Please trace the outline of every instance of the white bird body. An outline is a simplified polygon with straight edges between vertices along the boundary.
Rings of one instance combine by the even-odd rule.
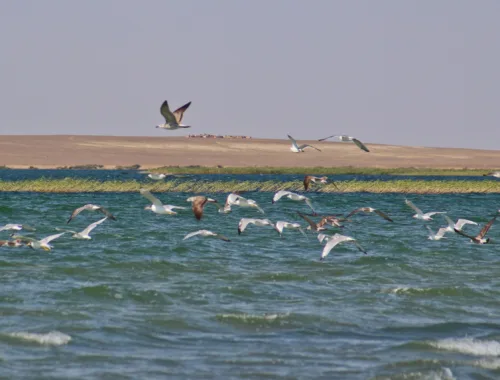
[[[66,233],[67,232],[62,232],[62,233],[51,235],[40,240],[38,240],[27,238],[20,238],[23,239],[28,239],[29,241],[27,244],[30,248],[35,249],[42,249],[46,251],[49,251],[54,247],[48,244],[52,241],[56,239]]]
[[[353,238],[348,236],[337,234],[336,234],[329,238],[328,238],[327,242],[323,249],[320,260],[324,260],[324,259],[335,246],[341,243],[346,242],[352,242],[356,245],[358,249],[366,254],[366,251],[357,243],[356,239]],[[327,237],[323,237],[324,240]]]
[[[154,180],[160,180],[165,178],[168,176],[165,174],[159,174],[151,173],[147,175],[149,176],[148,177]]]
[[[437,232],[438,233],[433,233],[433,232],[429,226],[426,226],[430,234],[429,233],[428,239],[431,240],[436,240],[434,241],[440,240],[443,238],[444,238],[445,233],[449,231],[448,228],[448,227],[439,228]]]
[[[275,224],[273,223],[268,219],[262,219],[246,218],[242,218],[239,223],[238,228],[238,234],[241,234],[246,229],[249,224],[253,224],[257,226],[270,226],[275,229],[278,233],[281,233],[277,229]]]
[[[462,230],[465,225],[469,224],[474,225],[478,225],[477,223],[466,219],[458,219],[456,223],[455,223],[446,215],[444,215],[444,216],[448,223],[448,227],[447,225],[446,230],[448,232],[454,232],[455,229],[460,230]]]
[[[140,194],[152,202],[152,205],[146,206],[145,209],[150,210],[157,214],[165,214],[174,215],[178,213],[172,210],[176,209],[187,209],[181,206],[167,205],[163,205],[161,201],[157,198],[151,194],[150,190],[141,189]]]
[[[263,209],[259,207],[259,206],[255,201],[251,199],[247,199],[242,197],[238,197],[231,205],[236,205],[245,208],[254,208],[256,209],[263,214],[265,213]]]
[[[190,126],[185,125],[181,123],[184,113],[187,109],[190,106],[191,102],[189,102],[173,112],[170,111],[167,100],[165,100],[161,106],[160,111],[162,115],[165,119],[165,123],[157,125],[156,128],[171,130],[176,130],[180,128],[190,128]]]
[[[65,232],[69,232],[73,234],[72,237],[78,239],[84,239],[89,240],[91,239],[90,235],[89,235],[91,231],[106,220],[109,218],[105,217],[96,222],[92,223],[83,230],[80,232],[72,231],[68,230],[64,230]]]
[[[432,216],[436,214],[444,214],[447,212],[431,212],[425,213],[425,214],[410,201],[407,199],[405,199],[405,203],[413,209],[413,210],[417,213],[411,217],[421,220],[425,220],[427,221],[432,220]]]
[[[282,235],[284,227],[285,228],[292,229],[296,229],[305,236],[307,237],[307,236],[299,223],[292,223],[284,221],[277,221],[276,224],[276,228],[280,234],[280,236]]]
[[[302,195],[288,191],[282,190],[280,190],[274,194],[272,202],[273,204],[282,198],[282,197],[286,197],[291,200],[296,201],[304,201],[311,209],[315,214],[315,211],[309,199],[309,198],[306,197]]]
[[[23,229],[23,225],[19,224],[7,224],[1,227],[0,226],[0,231],[8,230],[12,230],[19,231]]]
[[[185,240],[195,236],[210,237],[215,237],[222,240],[229,242],[230,240],[226,237],[208,230],[202,229],[204,230],[199,230],[188,234],[182,239]]]

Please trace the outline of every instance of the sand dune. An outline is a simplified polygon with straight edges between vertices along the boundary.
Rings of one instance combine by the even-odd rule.
[[[464,149],[413,147],[369,144],[370,154],[359,150],[354,144],[333,142],[301,141],[317,147],[323,151],[307,150],[303,153],[293,153],[289,150],[290,144],[288,140],[257,139],[210,139],[175,137],[134,137],[49,135],[35,136],[9,136],[0,137],[0,165],[16,168],[30,167],[49,168],[80,165],[103,165],[108,168],[138,164],[145,168],[164,166],[186,166],[190,165],[213,166],[219,165],[227,166],[332,167],[345,166],[387,168],[407,167],[426,168],[469,168],[488,169],[500,167],[500,151]]]

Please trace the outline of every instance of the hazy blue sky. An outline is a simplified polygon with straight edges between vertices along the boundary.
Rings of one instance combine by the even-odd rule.
[[[500,0],[420,0],[344,0],[133,0],[0,0],[0,134],[74,134],[175,136],[193,133],[244,134],[256,137],[283,138],[289,133],[298,139],[317,139],[335,133],[348,133],[370,143],[498,149],[500,142]],[[191,129],[173,132],[153,128],[163,120],[158,109],[165,98],[174,109],[188,101],[193,101],[183,120]]]

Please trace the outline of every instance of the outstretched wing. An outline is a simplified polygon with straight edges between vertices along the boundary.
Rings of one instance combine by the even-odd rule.
[[[361,211],[363,211],[363,208],[359,208],[354,210],[345,217],[347,219],[351,216]]]
[[[352,139],[352,140],[354,143],[355,144],[362,150],[366,152],[369,152],[369,149],[359,140],[355,138]]]
[[[190,106],[191,102],[189,102],[184,105],[180,107],[173,112],[173,114],[178,124],[180,124],[182,120],[184,112],[186,111],[189,106]]]
[[[302,145],[297,148],[302,149],[303,149],[307,147],[310,147],[316,149],[316,150],[321,152],[321,150],[311,145],[307,144],[304,144]]]
[[[410,200],[406,199],[405,198],[405,203],[410,207],[418,214],[423,214],[421,210],[413,204]]]
[[[311,176],[306,175],[304,178],[303,183],[305,191],[307,191],[308,190],[311,179]]]
[[[201,234],[204,230],[197,230],[199,231],[192,232],[186,235],[183,239],[184,240],[188,239],[197,235]]]
[[[338,135],[333,135],[320,139],[317,140],[319,141],[323,141],[333,137],[335,137]]]
[[[314,214],[316,214],[316,212],[313,207],[311,203],[309,198],[306,198],[305,201],[306,204],[310,207]]]
[[[387,215],[381,211],[376,209],[377,210],[374,210],[375,213],[380,216],[386,220],[390,222],[393,222],[393,220]]]
[[[462,231],[455,228],[454,227],[454,231],[459,234],[468,238],[474,240],[475,238],[469,235],[468,235]]]
[[[284,196],[291,194],[293,194],[289,191],[281,190],[274,194],[272,203],[274,203],[276,202]]]
[[[94,206],[91,204],[87,204],[83,206],[74,210],[67,222],[67,224],[80,213],[85,210],[91,209]]]
[[[93,223],[86,227],[82,232],[82,234],[87,235],[98,225],[104,222],[109,217],[105,217],[100,220]]]
[[[175,123],[177,124],[176,118],[172,112],[170,110],[168,104],[169,103],[165,100],[161,106],[160,111],[163,116],[168,124],[171,123]]]
[[[225,236],[220,234],[215,234],[216,237],[221,240],[228,242],[232,241],[231,240]]]
[[[299,216],[303,218],[311,227],[311,228],[313,231],[317,231],[317,224],[314,222],[309,218],[305,215],[300,212],[297,212]]]
[[[484,227],[483,227],[477,237],[478,239],[482,239],[487,233],[495,221],[498,215],[497,213]]]
[[[57,239],[58,238],[67,232],[63,232],[58,234],[48,236],[41,240],[40,241],[41,244],[46,244],[53,240]]]
[[[162,207],[163,205],[161,201],[159,199],[152,195],[150,191],[146,189],[140,189],[140,194],[144,197],[151,201],[153,205],[154,205],[157,207]]]
[[[291,141],[294,146],[298,148],[298,146],[297,142],[292,136],[288,135],[287,135],[288,137]]]
[[[448,226],[452,229],[456,228],[455,227],[455,224],[452,219],[448,216],[447,215],[443,215],[443,216],[446,220],[448,222]],[[457,225],[457,229],[461,229],[461,227]]]
[[[477,223],[469,220],[463,219],[459,219],[456,224],[456,228],[461,230],[464,226],[464,225],[468,224],[477,225]]]
[[[102,207],[101,206],[98,210],[101,212],[108,218],[116,221],[116,217],[113,215],[106,209]]]

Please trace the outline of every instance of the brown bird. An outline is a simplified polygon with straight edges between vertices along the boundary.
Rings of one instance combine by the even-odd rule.
[[[87,204],[83,206],[74,210],[67,222],[68,223],[80,213],[83,211],[87,210],[94,211],[99,211],[109,218],[109,219],[116,220],[116,217],[112,215],[109,211],[102,207],[97,205],[91,204]]]
[[[329,178],[325,177],[327,176],[319,177],[308,175],[307,174],[304,178],[303,182],[305,191],[306,191],[309,189],[311,181],[313,183],[317,183],[319,180],[319,183],[323,184],[327,184],[328,183],[327,180]],[[337,189],[338,189],[336,185],[332,182]]]
[[[316,223],[309,218],[309,217],[304,214],[300,212],[297,212],[299,216],[303,218],[309,225],[308,229],[318,232],[326,230],[327,229],[323,226],[330,224],[329,225],[340,227],[344,227],[340,223],[341,220],[335,217],[331,216],[326,216],[322,218],[320,222]]]
[[[196,219],[201,220],[201,219],[203,215],[204,206],[208,203],[217,203],[217,200],[212,199],[205,196],[194,196],[187,199],[188,202],[192,202],[192,209]]]
[[[478,244],[487,244],[490,242],[490,238],[484,238],[487,233],[495,221],[498,216],[498,214],[497,214],[484,226],[476,237],[473,237],[466,234],[462,231],[458,229],[454,228],[454,231],[459,234],[463,236],[468,237],[473,243]]]
[[[386,220],[390,221],[388,222],[393,222],[393,220],[387,215],[379,210],[369,207],[364,207],[356,209],[346,216],[346,218],[348,218],[353,215],[359,212],[371,213],[373,212],[380,216]]]

